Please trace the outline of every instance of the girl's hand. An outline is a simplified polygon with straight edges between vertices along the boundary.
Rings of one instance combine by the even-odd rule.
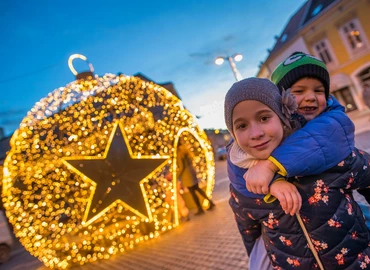
[[[277,198],[286,214],[291,214],[289,215],[293,216],[297,213],[298,213],[302,205],[302,199],[297,189],[293,184],[283,180],[280,181],[275,181],[270,187],[270,194]]]

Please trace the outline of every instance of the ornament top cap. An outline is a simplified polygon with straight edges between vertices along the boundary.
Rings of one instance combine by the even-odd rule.
[[[81,54],[74,54],[70,56],[68,60],[68,65],[71,71],[77,78],[77,79],[82,78],[87,76],[84,75],[88,75],[92,76],[94,71],[94,67],[93,66],[87,59],[87,57]],[[75,59],[78,58],[87,62],[89,66],[90,70],[91,71],[87,71],[79,73],[77,72],[72,63],[73,60]]]

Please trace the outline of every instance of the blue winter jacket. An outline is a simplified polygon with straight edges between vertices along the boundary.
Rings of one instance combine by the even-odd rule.
[[[281,145],[274,150],[269,158],[280,170],[280,174],[288,177],[314,175],[319,174],[333,167],[346,158],[354,149],[354,124],[344,112],[344,107],[334,98],[331,95],[328,100],[328,104],[327,109],[314,119],[310,121],[302,128],[296,131],[285,139]],[[263,198],[264,195],[255,194],[247,190],[245,181],[243,177],[247,169],[241,168],[231,163],[228,157],[228,176],[233,186],[237,191],[250,198]],[[228,156],[233,142],[228,145]]]
[[[328,105],[326,110],[317,117],[310,121],[302,128],[286,138],[281,145],[273,151],[269,160],[273,162],[280,170],[284,176],[290,177],[295,176],[303,176],[319,174],[331,168],[336,165],[350,154],[354,149],[354,124],[344,112],[344,107],[331,95],[328,99]]]

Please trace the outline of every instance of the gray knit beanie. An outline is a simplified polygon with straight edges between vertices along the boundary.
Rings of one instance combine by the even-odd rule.
[[[277,86],[268,79],[256,78],[253,77],[244,79],[233,84],[229,91],[227,93],[225,98],[224,109],[225,123],[230,133],[234,138],[232,116],[234,107],[239,103],[246,100],[256,100],[270,107],[279,117],[286,126],[291,127],[289,119],[291,114],[296,110],[297,106],[294,97],[288,92],[283,91],[281,95]]]

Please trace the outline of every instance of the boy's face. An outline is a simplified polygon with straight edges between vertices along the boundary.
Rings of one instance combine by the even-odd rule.
[[[236,141],[245,152],[259,159],[267,159],[275,148],[280,144],[283,138],[283,126],[281,120],[274,111],[263,103],[253,100],[245,100],[236,105],[233,111],[232,121],[233,125],[233,130]]]
[[[323,85],[319,80],[312,78],[302,78],[293,84],[290,89],[292,95],[296,96],[297,105],[298,103],[298,108],[297,112],[305,117],[306,120],[309,121],[317,117],[320,113],[324,111],[327,105],[326,100],[325,93],[325,89]]]

